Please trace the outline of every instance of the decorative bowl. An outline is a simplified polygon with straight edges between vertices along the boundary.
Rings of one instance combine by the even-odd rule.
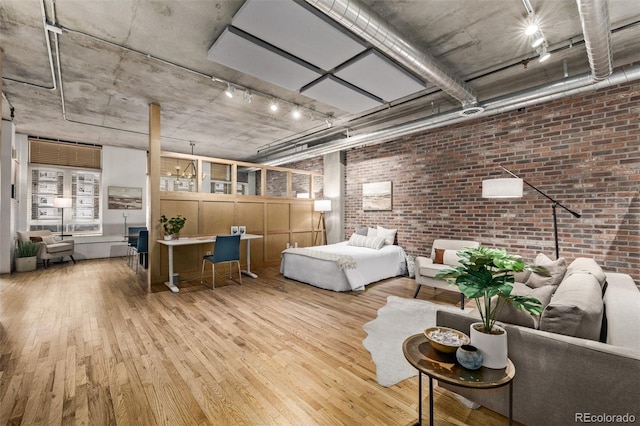
[[[470,344],[470,338],[465,334],[452,328],[435,326],[428,328],[424,331],[425,336],[432,346],[437,350],[446,353],[454,353],[462,345]]]

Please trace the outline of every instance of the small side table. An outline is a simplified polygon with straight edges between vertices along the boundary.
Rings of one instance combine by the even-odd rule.
[[[430,426],[433,426],[434,419],[433,402],[433,379],[449,384],[468,388],[485,389],[498,388],[509,384],[509,425],[512,426],[512,410],[513,380],[515,376],[515,367],[509,359],[505,369],[491,369],[484,367],[474,371],[466,369],[457,363],[454,353],[449,354],[438,351],[431,346],[424,334],[416,334],[406,339],[403,344],[403,353],[408,362],[418,370],[419,396],[419,408],[417,425],[422,425],[422,373],[426,374],[429,378],[429,392]]]

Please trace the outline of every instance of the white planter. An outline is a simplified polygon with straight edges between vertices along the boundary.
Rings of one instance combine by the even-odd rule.
[[[173,239],[173,235],[164,235],[164,240],[168,241]]]
[[[23,272],[32,271],[36,270],[37,262],[37,256],[33,256],[31,257],[15,258],[15,267],[17,272]]]
[[[507,364],[507,331],[502,327],[494,324],[494,329],[502,330],[502,334],[489,334],[478,331],[474,328],[476,324],[480,325],[481,327],[482,323],[473,323],[470,328],[470,334],[471,344],[476,347],[481,351],[483,358],[483,366],[488,368],[497,369],[505,368]]]

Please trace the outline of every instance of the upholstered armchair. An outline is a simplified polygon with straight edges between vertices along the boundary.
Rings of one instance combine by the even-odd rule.
[[[42,260],[44,268],[47,268],[50,259],[61,259],[67,256],[69,256],[75,265],[76,262],[73,256],[74,255],[75,245],[74,240],[56,240],[49,230],[42,230],[36,231],[17,232],[19,241],[19,243],[27,241],[41,242],[38,252],[38,259]]]
[[[467,248],[475,248],[480,246],[480,242],[465,240],[436,239],[433,243],[430,257],[417,257],[415,278],[417,286],[414,298],[416,298],[423,285],[446,290],[459,292],[459,289],[455,286],[450,285],[444,280],[435,278],[436,274],[442,270],[447,269],[453,266],[458,266],[459,257],[457,255],[457,251]],[[460,292],[461,309],[464,309],[464,295]]]

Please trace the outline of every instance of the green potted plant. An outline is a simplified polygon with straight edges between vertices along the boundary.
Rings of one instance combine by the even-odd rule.
[[[480,246],[476,248],[466,248],[458,252],[460,266],[452,267],[441,271],[435,277],[445,279],[451,284],[457,286],[464,296],[475,301],[482,322],[471,324],[471,343],[480,349],[483,354],[484,361],[483,365],[490,368],[505,368],[507,356],[506,349],[506,330],[495,323],[496,319],[507,301],[511,302],[515,308],[524,310],[534,315],[540,315],[542,311],[541,301],[532,297],[512,295],[515,272],[521,272],[526,269],[543,274],[547,271],[542,268],[527,264],[518,256],[509,254],[503,249],[489,248]],[[494,336],[501,342],[483,343],[488,336]],[[496,349],[495,357],[490,353],[486,353]],[[486,343],[490,347],[483,347]]]
[[[179,214],[175,217],[167,218],[164,214],[160,217],[159,221],[162,225],[164,230],[164,239],[167,240],[173,239],[181,230],[185,225],[187,219]]]
[[[16,271],[18,272],[35,271],[37,264],[37,255],[39,248],[40,243],[29,241],[24,241],[19,243],[16,252],[16,258],[15,263]]]

